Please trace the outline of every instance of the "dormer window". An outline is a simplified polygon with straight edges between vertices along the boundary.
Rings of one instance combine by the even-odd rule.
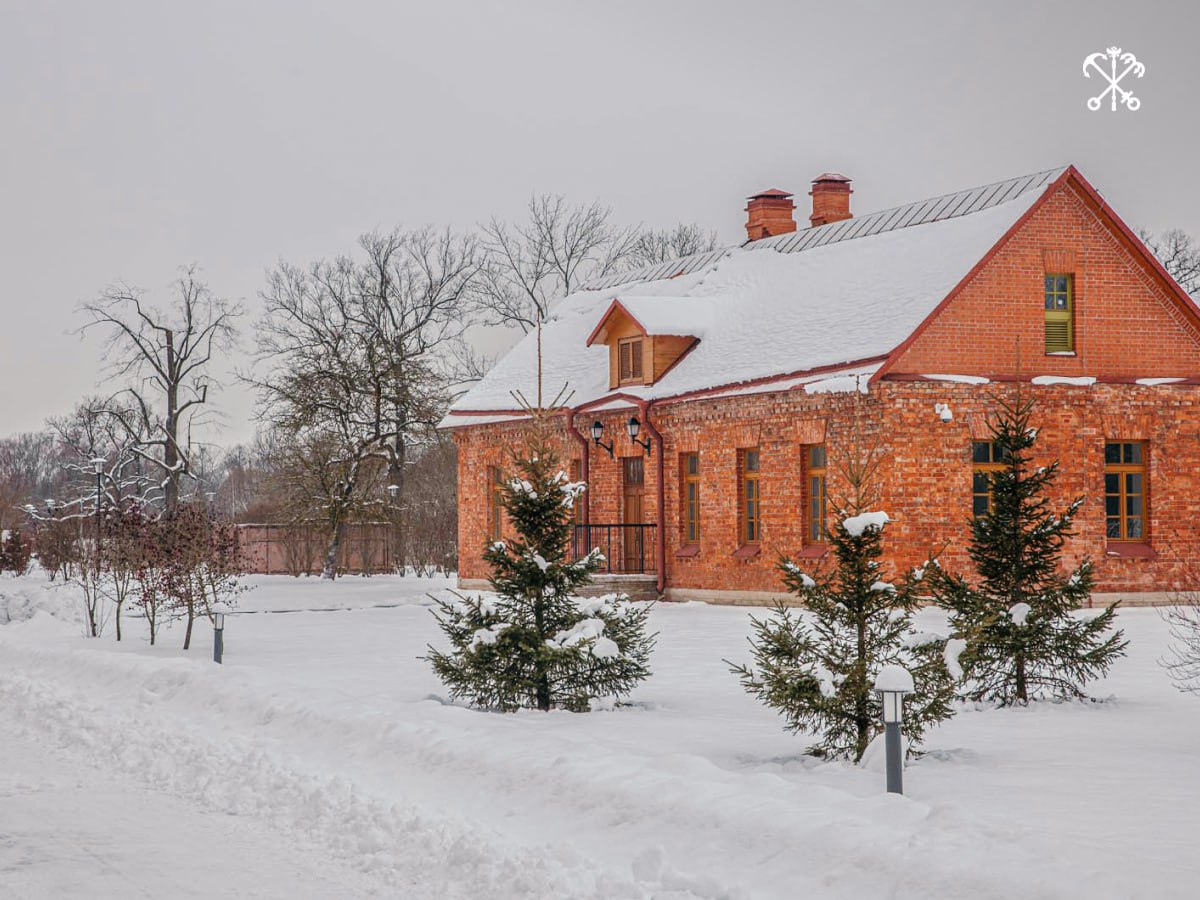
[[[656,383],[699,342],[703,328],[713,315],[711,305],[703,300],[675,298],[646,297],[629,299],[624,302],[614,299],[587,339],[586,347],[602,342],[609,350],[609,387],[612,391],[625,386],[648,386]]]
[[[619,384],[641,384],[644,378],[643,361],[643,341],[641,337],[621,339],[618,345]]]

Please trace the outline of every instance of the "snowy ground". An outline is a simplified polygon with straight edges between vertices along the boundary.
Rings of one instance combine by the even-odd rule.
[[[226,629],[226,665],[213,666],[207,627],[189,655],[180,652],[178,628],[151,649],[132,620],[132,641],[82,640],[69,596],[38,579],[0,580],[0,897],[528,898],[1152,898],[1195,897],[1200,867],[1193,845],[1200,834],[1200,699],[1176,693],[1157,664],[1167,632],[1154,609],[1121,613],[1132,651],[1096,691],[1105,704],[1036,705],[1022,710],[967,709],[929,735],[927,755],[906,770],[907,797],[887,796],[878,767],[816,762],[802,755],[803,743],[742,691],[721,658],[744,660],[747,610],[691,604],[657,606],[651,622],[660,633],[652,678],[635,693],[635,705],[607,713],[495,715],[449,705],[420,654],[437,636],[424,592],[445,584],[397,578],[346,579],[330,586],[312,579],[260,578]]]

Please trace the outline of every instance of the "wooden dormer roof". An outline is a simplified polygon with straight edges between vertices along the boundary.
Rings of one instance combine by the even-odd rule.
[[[701,338],[711,324],[713,316],[712,302],[703,299],[686,297],[677,298],[645,297],[635,297],[613,299],[586,340],[586,346],[590,347],[595,343],[605,343],[615,321],[622,317],[641,333],[648,336],[672,336]]]

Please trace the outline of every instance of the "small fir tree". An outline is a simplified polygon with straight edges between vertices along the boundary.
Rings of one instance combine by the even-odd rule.
[[[1056,478],[1058,463],[1034,468],[1029,463],[1038,432],[1031,424],[1034,402],[1018,395],[1013,402],[999,398],[1000,414],[990,429],[1005,466],[990,476],[991,502],[988,512],[973,519],[970,555],[979,579],[972,585],[965,578],[935,569],[929,583],[935,601],[949,612],[953,637],[967,641],[962,657],[966,698],[1010,705],[1040,698],[1084,699],[1083,685],[1106,672],[1127,646],[1121,631],[1112,631],[1116,602],[1088,619],[1073,615],[1088,599],[1093,587],[1093,565],[1086,557],[1070,575],[1060,571],[1061,550],[1084,498],[1077,498],[1062,515],[1052,512],[1045,494]]]
[[[435,615],[452,648],[447,654],[430,647],[428,659],[454,699],[465,699],[477,707],[506,711],[527,708],[587,711],[599,702],[627,695],[649,673],[648,660],[655,639],[645,631],[650,606],[631,603],[625,595],[579,599],[574,592],[589,581],[601,560],[598,550],[573,563],[568,557],[573,524],[571,510],[586,486],[570,482],[542,434],[540,421],[527,458],[513,458],[517,474],[504,484],[501,501],[517,537],[489,544],[483,556],[492,569],[491,584],[496,595],[439,600]]]
[[[18,576],[24,576],[28,572],[32,559],[33,549],[30,543],[23,535],[19,527],[14,527],[5,534],[0,542],[0,571],[9,571]]]
[[[924,569],[913,569],[899,585],[888,582],[878,562],[887,513],[871,510],[867,486],[875,465],[873,452],[862,463],[853,463],[843,469],[857,499],[838,505],[828,538],[837,566],[833,572],[808,575],[794,561],[784,558],[779,566],[786,587],[808,607],[805,614],[779,604],[769,618],[752,618],[754,666],[730,665],[747,691],[786,717],[788,730],[812,735],[816,739],[806,752],[820,757],[861,760],[870,742],[883,731],[881,702],[873,687],[876,674],[884,665],[899,664],[911,672],[916,691],[905,699],[904,729],[912,748],[918,745],[927,727],[952,715],[953,681],[947,669],[945,639],[939,635],[916,633],[911,622]]]

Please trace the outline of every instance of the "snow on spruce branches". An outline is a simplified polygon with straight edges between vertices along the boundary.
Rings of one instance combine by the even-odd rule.
[[[649,674],[648,659],[655,639],[645,631],[649,605],[632,603],[623,594],[581,599],[575,592],[589,581],[603,559],[598,549],[573,562],[569,557],[573,524],[572,509],[586,486],[570,482],[546,442],[539,439],[525,458],[514,458],[515,475],[505,482],[500,499],[516,536],[488,544],[483,557],[492,568],[491,585],[496,595],[439,600],[435,616],[452,649],[445,653],[430,647],[429,660],[454,699],[464,699],[477,707],[507,711],[528,708],[586,711],[626,695]]]
[[[966,642],[960,657],[966,697],[1009,705],[1040,698],[1083,699],[1085,683],[1105,674],[1127,645],[1120,630],[1112,631],[1116,602],[1096,615],[1076,615],[1092,594],[1093,564],[1086,557],[1069,575],[1060,569],[1061,550],[1084,498],[1077,498],[1062,514],[1052,511],[1045,493],[1056,477],[1058,463],[1034,468],[1030,463],[1038,432],[1031,425],[1034,402],[1018,395],[1012,402],[998,397],[1000,413],[991,428],[1005,467],[990,476],[991,503],[988,512],[973,519],[970,555],[978,576],[972,581],[933,567],[928,583],[934,600],[949,612],[952,637]]]
[[[928,726],[952,715],[953,683],[949,673],[946,641],[941,636],[914,631],[911,621],[922,573],[915,569],[897,583],[884,575],[879,563],[887,513],[868,508],[869,496],[865,489],[875,463],[848,466],[845,471],[857,496],[851,509],[839,508],[828,538],[837,564],[833,571],[808,573],[789,558],[779,564],[785,586],[808,608],[802,613],[780,603],[768,618],[752,617],[752,665],[732,665],[747,691],[785,716],[788,729],[814,738],[807,751],[815,756],[860,760],[872,740],[883,731],[880,700],[874,689],[874,678],[885,665],[899,665],[911,672],[917,690],[905,700],[905,731],[912,747],[919,743]]]

